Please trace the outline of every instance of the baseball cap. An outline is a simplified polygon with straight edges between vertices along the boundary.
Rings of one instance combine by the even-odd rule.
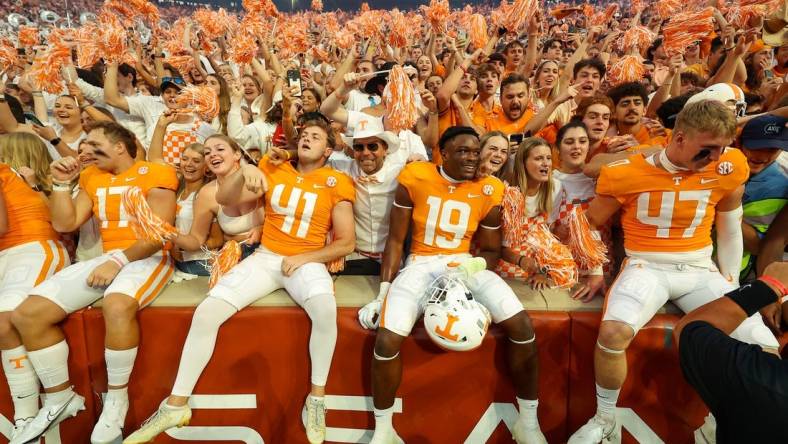
[[[753,150],[778,148],[784,151],[788,151],[788,129],[786,126],[788,119],[773,115],[766,114],[755,118],[746,123],[741,134],[742,147]]]

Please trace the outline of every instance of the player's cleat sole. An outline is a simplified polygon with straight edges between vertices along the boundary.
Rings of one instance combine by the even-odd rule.
[[[160,434],[169,429],[182,427],[189,424],[191,417],[191,410],[188,405],[176,408],[165,407],[166,399],[154,414],[145,421],[139,429],[123,440],[123,444],[142,444],[151,442]]]
[[[35,442],[45,433],[50,429],[68,418],[76,416],[80,411],[85,409],[83,397],[77,394],[72,392],[71,396],[66,400],[60,403],[47,405],[46,402],[34,419],[28,423],[22,429],[14,438],[9,441],[9,444],[26,444]]]

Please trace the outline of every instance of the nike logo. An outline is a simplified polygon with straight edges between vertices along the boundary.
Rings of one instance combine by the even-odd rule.
[[[29,398],[29,397],[38,395],[38,393],[33,393],[23,396],[16,396],[15,399],[22,399]]]
[[[325,186],[314,184],[313,183],[313,187],[316,189],[321,189],[325,188]]]
[[[718,180],[719,179],[713,178],[708,179],[706,178],[701,178],[700,181],[701,184],[705,184],[713,182]]]
[[[51,410],[47,412],[47,422],[51,423],[57,419],[66,409],[70,403],[70,402],[76,395],[76,393],[72,393],[68,400],[64,401],[61,407],[56,410],[52,411]]]
[[[132,177],[130,178],[125,178],[125,182],[129,182],[135,180],[136,178],[137,177]]]
[[[468,198],[477,198],[482,196],[477,194],[468,193]]]

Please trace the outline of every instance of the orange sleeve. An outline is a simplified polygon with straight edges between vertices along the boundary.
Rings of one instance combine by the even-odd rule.
[[[435,68],[434,70],[434,74],[444,78],[446,77],[446,69],[442,64],[438,64]]]
[[[484,195],[489,197],[485,199],[485,207],[483,211],[483,218],[486,218],[487,215],[494,207],[502,205],[504,190],[504,184],[499,179],[492,177],[488,177],[487,183],[485,183],[482,190]]]
[[[739,149],[732,148],[728,148],[718,163],[718,174],[723,178],[722,185],[726,190],[726,194],[733,191],[743,184],[748,180],[750,172],[746,157]],[[725,162],[730,162],[730,174],[722,174],[729,169],[723,166]]]
[[[406,188],[412,200],[414,200],[414,190],[418,181],[416,171],[419,165],[419,162],[414,162],[405,166],[399,174],[398,179],[399,184]]]
[[[153,186],[150,188],[160,188],[177,191],[179,184],[175,168],[169,165],[152,164],[151,166],[154,174],[151,175],[154,182]]]
[[[335,204],[342,201],[348,201],[354,204],[355,200],[355,190],[353,182],[347,175],[343,174],[339,174],[337,178],[337,186],[335,187],[334,198],[334,202]]]
[[[625,199],[621,191],[626,189],[626,174],[622,174],[620,170],[625,168],[623,167],[630,162],[626,160],[622,160],[603,166],[597,179],[596,194],[613,197],[621,203],[623,203]]]

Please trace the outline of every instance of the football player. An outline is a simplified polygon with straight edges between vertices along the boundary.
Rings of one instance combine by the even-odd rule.
[[[3,370],[8,383],[14,408],[14,424],[10,437],[14,438],[36,415],[39,409],[39,392],[38,379],[27,357],[27,352],[18,333],[11,324],[11,313],[27,296],[31,289],[53,274],[69,264],[69,257],[51,224],[50,212],[43,195],[32,189],[18,173],[5,164],[0,164],[0,346]],[[23,137],[35,137],[22,133],[16,133]]]
[[[113,122],[99,122],[94,125],[85,142],[92,148],[98,170],[81,177],[79,194],[73,201],[71,196],[72,182],[80,172],[79,162],[70,156],[53,162],[51,168],[54,184],[50,202],[53,226],[58,232],[69,233],[77,230],[93,216],[98,220],[104,254],[96,258],[74,264],[62,270],[31,290],[30,295],[12,314],[12,322],[21,335],[28,357],[45,389],[46,399],[40,412],[11,443],[16,444],[35,440],[53,426],[84,409],[84,398],[73,391],[68,374],[68,346],[59,324],[68,314],[87,306],[103,296],[102,309],[106,326],[105,348],[108,388],[103,410],[91,436],[91,443],[108,443],[120,438],[128,406],[127,386],[136,356],[139,339],[139,327],[136,319],[137,311],[151,302],[168,282],[173,272],[172,259],[161,243],[138,239],[130,225],[130,217],[122,204],[122,194],[131,187],[140,187],[153,212],[165,221],[173,223],[175,211],[175,191],[178,185],[175,171],[171,167],[135,160],[137,146],[132,132]]]
[[[469,252],[470,242],[475,233],[488,269],[475,273],[468,283],[475,299],[489,309],[493,321],[501,325],[509,338],[509,363],[512,371],[520,412],[513,434],[518,443],[546,443],[537,420],[537,372],[538,362],[534,331],[530,320],[518,298],[504,281],[490,270],[497,264],[501,248],[500,213],[504,184],[492,176],[477,178],[480,156],[479,137],[471,127],[449,127],[439,141],[442,166],[424,162],[411,163],[401,171],[391,214],[390,232],[384,252],[381,276],[383,301],[378,299],[368,304],[368,308],[379,312],[379,321],[372,365],[372,388],[374,401],[375,431],[371,443],[402,443],[391,424],[395,394],[401,380],[402,366],[399,354],[401,346],[422,311],[420,302],[433,279],[446,271],[449,264],[464,262],[471,258]],[[405,237],[412,227],[412,254],[407,258],[405,268],[399,273]]]
[[[187,403],[200,376],[212,355],[219,328],[224,322],[246,306],[280,288],[284,288],[309,315],[312,325],[309,347],[312,369],[310,394],[306,402],[307,420],[307,437],[310,443],[322,443],[325,438],[325,412],[324,393],[337,336],[334,284],[325,264],[345,256],[353,251],[355,244],[353,205],[355,194],[352,178],[325,165],[335,145],[333,130],[323,121],[309,121],[302,131],[298,144],[298,162],[276,166],[269,161],[269,155],[263,158],[258,169],[247,165],[220,183],[215,199],[222,205],[233,205],[258,199],[264,194],[266,218],[259,249],[234,267],[209,291],[208,296],[197,308],[183,350],[179,368],[172,392],[150,419],[125,440],[126,444],[148,443],[166,429],[187,424],[192,416]],[[329,230],[333,230],[331,243],[325,243]]]
[[[726,148],[733,139],[736,127],[735,115],[719,101],[704,101],[687,105],[678,115],[672,139],[666,148],[654,154],[635,154],[603,167],[597,183],[597,196],[591,203],[586,215],[593,226],[600,227],[620,209],[627,256],[616,279],[609,292],[594,356],[597,402],[597,413],[569,439],[570,444],[594,443],[613,438],[616,430],[615,406],[627,373],[626,350],[636,334],[669,299],[685,313],[716,299],[738,286],[738,274],[743,245],[740,225],[742,216],[741,199],[749,171],[746,159],[739,150]],[[777,349],[777,341],[757,314],[744,322],[731,336],[767,348]],[[712,261],[711,225],[716,228],[717,264]],[[707,440],[714,442],[712,421],[710,417],[702,430]]]

